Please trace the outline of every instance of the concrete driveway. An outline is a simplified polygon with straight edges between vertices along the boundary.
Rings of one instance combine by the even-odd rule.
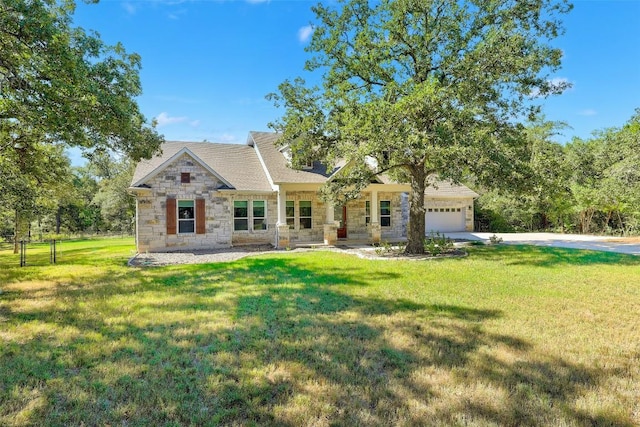
[[[608,236],[579,235],[552,233],[496,233],[474,232],[457,232],[444,234],[451,239],[477,240],[488,242],[491,236],[495,235],[502,238],[504,244],[529,244],[533,245],[580,249],[614,252],[636,255],[640,255],[640,239],[634,239],[616,238]]]

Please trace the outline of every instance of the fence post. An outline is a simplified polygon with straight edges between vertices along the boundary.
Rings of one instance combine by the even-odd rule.
[[[26,242],[23,240],[21,240],[20,243],[20,266],[22,267],[26,266]]]
[[[57,240],[53,239],[50,242],[50,262],[51,264],[55,264],[56,262],[56,241]]]

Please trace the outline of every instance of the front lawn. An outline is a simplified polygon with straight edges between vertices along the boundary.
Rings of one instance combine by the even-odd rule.
[[[472,247],[468,258],[425,261],[374,261],[332,252],[275,252],[230,263],[138,269],[125,266],[133,248],[131,240],[112,239],[67,243],[68,252],[53,266],[18,267],[18,257],[0,249],[0,425],[443,425],[640,425],[640,258],[608,253],[522,246]]]

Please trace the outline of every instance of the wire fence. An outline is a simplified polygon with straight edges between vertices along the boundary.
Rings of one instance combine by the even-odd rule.
[[[53,238],[24,239],[15,242],[13,236],[4,236],[0,242],[0,265],[18,265],[22,267],[31,266],[39,266],[52,265],[65,260],[69,254],[73,252],[68,242],[80,240],[87,240],[95,238],[121,238],[132,237],[132,235],[125,233],[103,233],[99,234],[75,234],[57,235]]]

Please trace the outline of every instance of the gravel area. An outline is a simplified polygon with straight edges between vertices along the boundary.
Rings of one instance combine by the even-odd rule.
[[[187,264],[230,262],[247,256],[284,251],[276,249],[269,245],[251,246],[205,251],[149,253],[137,254],[127,262],[131,266],[146,267]],[[334,247],[308,247],[294,249],[286,252],[327,251],[332,251],[351,254],[362,258],[384,260],[422,260],[438,258],[442,258],[442,256],[435,257],[427,255],[408,256],[396,253],[390,253],[378,254],[373,246],[359,246],[355,247],[339,245]],[[459,250],[444,256],[466,256],[465,252]]]
[[[128,264],[131,266],[158,266],[182,264],[193,264],[223,262],[229,262],[237,260],[247,256],[276,251],[272,246],[268,245],[256,246],[239,247],[216,250],[180,252],[139,253],[129,260]]]

